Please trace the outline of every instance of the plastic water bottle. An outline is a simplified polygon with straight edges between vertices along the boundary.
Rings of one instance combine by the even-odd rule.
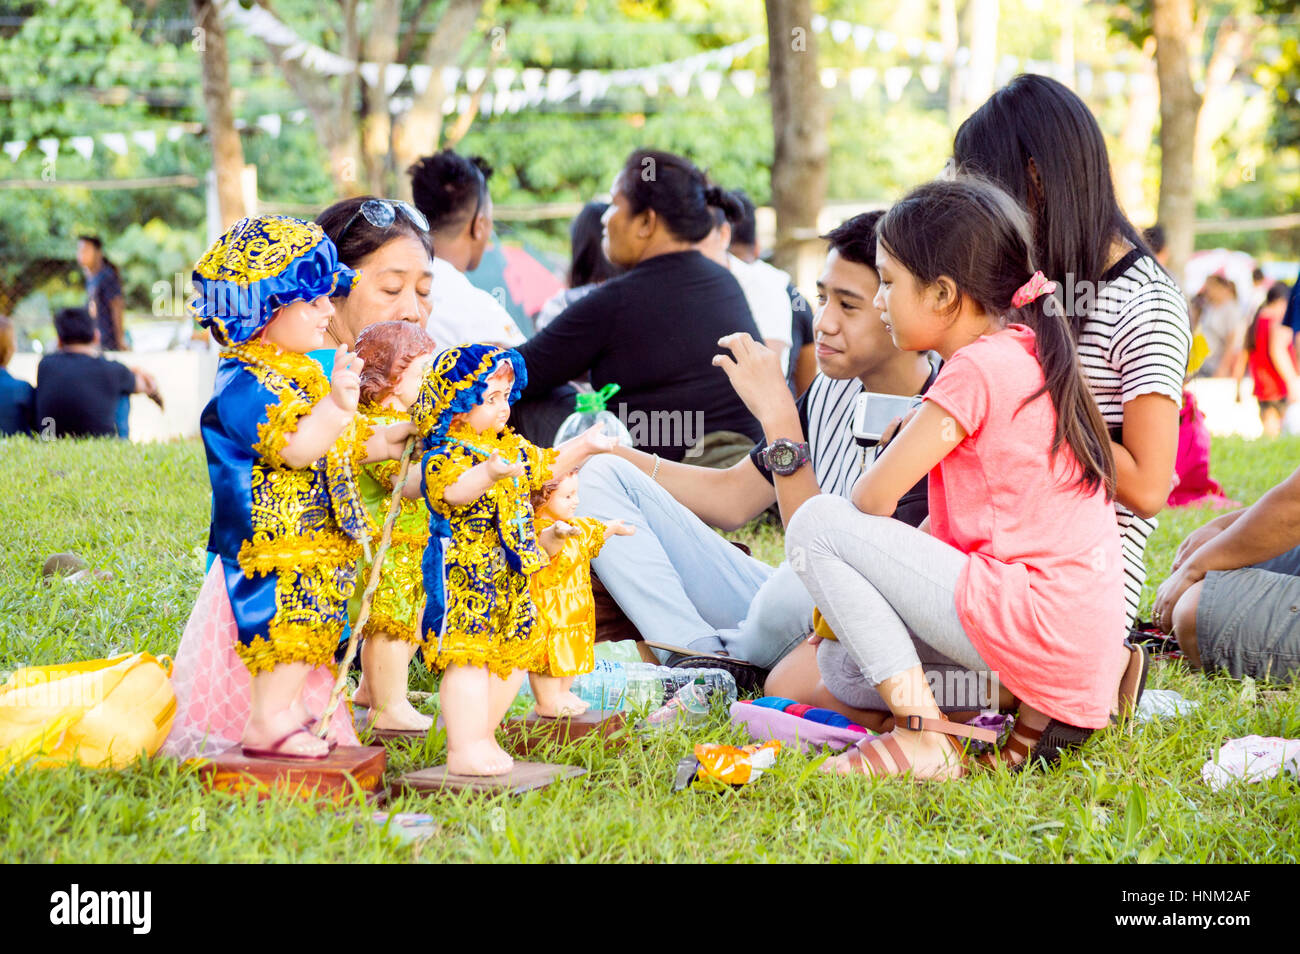
[[[594,425],[600,425],[600,434],[612,437],[621,445],[630,447],[634,446],[630,433],[619,418],[606,409],[607,402],[620,390],[619,384],[609,383],[598,392],[581,392],[576,395],[575,410],[562,423],[553,440],[553,446],[558,446],[568,440],[581,434]]]
[[[597,658],[594,670],[575,679],[571,691],[596,709],[617,710],[654,709],[663,705],[685,686],[695,683],[711,702],[720,695],[728,706],[737,699],[736,684],[731,674],[722,670],[702,668],[676,669],[645,663],[621,663]],[[533,698],[529,684],[526,679],[521,689],[521,697]]]

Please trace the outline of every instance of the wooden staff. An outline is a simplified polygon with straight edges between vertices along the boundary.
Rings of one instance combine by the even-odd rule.
[[[406,442],[400,460],[398,475],[394,486],[389,509],[382,527],[381,539],[373,558],[357,621],[351,629],[347,648],[326,708],[320,719],[316,734],[323,739],[327,733],[331,717],[340,702],[349,670],[356,653],[360,633],[368,620],[372,599],[381,575],[383,561],[390,543],[396,516],[400,509],[404,487],[416,438],[412,436]]]

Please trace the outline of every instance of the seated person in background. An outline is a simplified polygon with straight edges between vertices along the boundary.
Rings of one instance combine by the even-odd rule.
[[[16,338],[12,321],[7,317],[0,314],[0,436],[31,434],[34,403],[34,390],[29,383],[15,378],[7,371],[7,366],[16,349]]]
[[[542,397],[559,385],[589,373],[594,390],[616,382],[621,387],[611,411],[622,419],[636,445],[674,462],[688,456],[696,462],[727,466],[749,451],[763,431],[712,361],[719,351],[718,339],[735,332],[759,335],[740,287],[726,270],[705,258],[695,246],[714,228],[709,206],[735,203],[687,159],[665,152],[639,150],[631,154],[613,182],[611,206],[604,215],[605,252],[610,261],[628,271],[600,285],[564,311],[519,349],[528,369],[525,401]]]
[[[714,219],[714,228],[697,246],[706,257],[729,270],[743,291],[752,316],[766,347],[777,355],[783,367],[787,367],[792,337],[793,320],[792,309],[785,289],[788,282],[780,273],[774,276],[756,269],[729,252],[732,237],[730,218],[739,216],[741,208],[738,199],[729,211],[717,206],[709,207]]]
[[[116,418],[117,407],[122,397],[142,392],[161,405],[156,383],[148,374],[102,357],[99,346],[99,331],[86,308],[63,308],[53,317],[58,340],[58,350],[43,357],[38,365],[35,404],[35,426],[41,433],[59,437],[116,437],[119,433]]]
[[[602,219],[610,204],[603,202],[588,202],[573,220],[570,227],[571,249],[571,262],[567,276],[567,288],[556,294],[545,303],[535,319],[536,329],[540,331],[565,309],[608,279],[622,273],[622,269],[609,262],[602,249],[603,237]]]
[[[425,329],[441,348],[484,342],[515,348],[526,339],[502,304],[491,294],[474,286],[464,273],[477,269],[493,233],[493,207],[487,184],[493,169],[482,157],[463,157],[449,149],[418,160],[409,168],[414,205],[428,221],[434,249],[431,311]]]
[[[730,221],[731,235],[729,250],[732,256],[749,265],[756,272],[783,282],[791,305],[791,341],[787,367],[787,379],[796,398],[807,390],[818,370],[815,353],[812,311],[807,301],[792,283],[788,274],[760,258],[756,230],[756,212],[754,204],[742,190],[735,190],[732,194],[742,206],[741,214]]]
[[[1227,671],[1234,677],[1284,682],[1300,673],[1300,558],[1300,473],[1299,469],[1247,508],[1217,517],[1187,536],[1177,550],[1168,579],[1158,588],[1153,608],[1153,621],[1162,631],[1174,634],[1191,667]]]
[[[727,470],[710,470],[622,447],[592,460],[581,471],[579,515],[607,519],[621,517],[638,528],[637,533],[605,551],[591,564],[604,585],[647,641],[681,646],[693,652],[729,655],[742,663],[721,666],[736,674],[741,687],[756,688],[764,672],[804,642],[812,627],[813,601],[787,562],[774,568],[743,553],[710,528],[737,529],[777,501],[785,523],[806,499],[823,492],[847,497],[858,475],[874,461],[874,448],[858,446],[851,431],[856,396],[866,391],[909,396],[922,393],[937,374],[937,364],[925,355],[898,351],[872,303],[879,281],[874,268],[876,212],[853,217],[825,237],[831,247],[819,284],[817,361],[821,372],[797,404],[785,385],[783,370],[773,353],[744,333],[724,339],[732,355],[717,358],[737,391],[762,424],[765,439],[749,456]],[[906,495],[895,516],[915,526],[927,516],[925,481]],[[715,659],[662,655],[670,664],[718,666]]]

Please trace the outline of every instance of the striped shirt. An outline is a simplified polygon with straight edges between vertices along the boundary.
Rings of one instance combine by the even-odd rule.
[[[1077,345],[1083,372],[1113,439],[1118,442],[1125,404],[1145,394],[1164,394],[1181,407],[1184,377],[1191,341],[1187,305],[1179,288],[1151,257],[1133,249],[1103,275],[1092,310],[1085,322]],[[1144,549],[1156,522],[1139,517],[1117,502],[1115,507],[1122,540],[1128,622],[1131,627],[1137,613],[1145,578]]]

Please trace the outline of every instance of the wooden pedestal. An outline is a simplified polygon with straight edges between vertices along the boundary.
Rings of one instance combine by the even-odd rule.
[[[403,790],[426,794],[438,794],[465,791],[473,791],[488,794],[519,794],[527,791],[546,787],[556,781],[586,774],[585,767],[516,761],[510,773],[500,776],[463,776],[449,773],[444,765],[403,774],[393,786],[393,795],[400,794]]]
[[[627,723],[624,712],[613,710],[590,710],[575,717],[547,718],[531,712],[523,718],[507,720],[502,727],[507,749],[526,757],[545,742],[564,744],[592,736],[600,737],[604,745],[620,746],[626,743],[626,735],[621,733]]]
[[[395,744],[403,743],[408,744],[412,743],[421,744],[435,729],[423,731],[415,730],[399,730],[371,728],[367,727],[368,711],[359,708],[354,716],[354,728],[359,738],[372,738],[375,744],[380,744],[386,747]]]
[[[336,747],[326,758],[317,760],[254,758],[244,756],[241,747],[237,745],[204,762],[198,770],[206,786],[214,790],[236,792],[257,791],[259,798],[268,798],[273,791],[282,791],[304,800],[324,800],[343,802],[353,797],[359,789],[366,797],[382,794],[383,773],[386,766],[386,750],[381,746],[355,747]]]

